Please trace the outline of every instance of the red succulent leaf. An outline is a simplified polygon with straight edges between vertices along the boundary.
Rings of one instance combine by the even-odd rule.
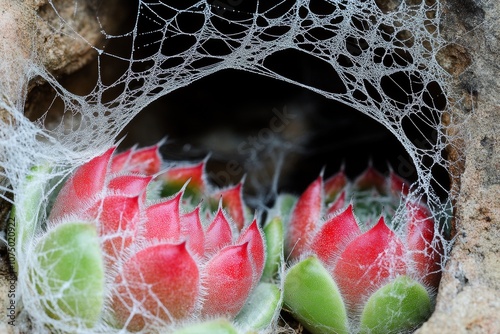
[[[144,230],[139,232],[147,239],[152,239],[156,238],[164,241],[175,242],[179,241],[181,235],[180,204],[183,193],[179,192],[174,197],[150,206],[145,210],[146,214],[146,220],[144,223]]]
[[[366,190],[374,188],[381,194],[386,194],[387,190],[386,189],[386,183],[387,181],[385,177],[374,168],[370,165],[354,182],[354,188],[362,190]]]
[[[192,211],[188,213],[181,216],[181,233],[187,243],[187,248],[195,254],[201,257],[204,255],[205,247],[205,238],[203,229],[202,224],[200,218],[200,205]]]
[[[232,230],[229,222],[225,215],[223,210],[220,205],[219,208],[214,218],[208,228],[205,234],[205,254],[212,254],[217,251],[221,248],[232,243]]]
[[[117,191],[120,194],[127,196],[137,196],[142,195],[144,201],[146,194],[146,189],[148,185],[152,178],[152,176],[130,175],[120,175],[110,180],[108,184],[108,189]]]
[[[202,193],[206,191],[206,184],[204,178],[204,172],[206,163],[205,159],[199,163],[194,165],[186,166],[182,166],[174,167],[169,169],[165,172],[160,175],[160,178],[167,182],[171,182],[176,183],[181,187],[189,181],[188,187],[194,188],[198,192]]]
[[[332,264],[332,262],[341,252],[353,238],[361,234],[353,212],[353,206],[351,204],[341,213],[328,220],[321,228],[315,236],[311,245],[311,249],[318,257],[324,263],[328,265]]]
[[[111,171],[114,173],[121,172],[140,173],[148,175],[152,175],[159,172],[161,165],[161,158],[158,151],[159,147],[158,145],[148,147],[137,150],[131,149],[116,155],[113,159],[111,165]]]
[[[317,223],[320,219],[322,212],[322,191],[323,183],[322,176],[319,176],[305,191],[299,198],[291,214],[289,223],[288,232],[286,239],[286,250],[292,259],[296,258],[305,251],[313,237],[313,232],[315,231]]]
[[[253,270],[250,259],[248,242],[240,245],[228,246],[219,251],[207,264],[205,271],[206,278],[204,286],[207,292],[202,313],[206,316],[216,316],[223,315],[233,317],[240,311],[249,295],[253,286]]]
[[[242,230],[245,224],[244,205],[242,193],[242,189],[243,183],[241,182],[234,186],[216,193],[212,197],[216,199],[222,198],[222,206],[226,209],[230,216],[233,220],[240,231]]]
[[[253,266],[254,278],[254,284],[256,284],[261,278],[265,263],[265,249],[263,237],[262,233],[258,225],[256,220],[254,219],[247,229],[241,234],[236,244],[241,244],[248,243],[250,259]]]
[[[389,178],[390,180],[390,188],[392,192],[398,196],[404,195],[402,196],[406,197],[408,195],[409,191],[409,182],[406,180],[400,177],[391,170]]]
[[[333,214],[340,210],[344,208],[346,203],[346,193],[347,192],[343,191],[341,193],[334,202],[329,205],[327,209],[327,215]]]
[[[407,242],[407,246],[411,254],[411,258],[419,277],[423,279],[425,283],[433,287],[437,287],[441,276],[442,245],[439,239],[435,240],[435,223],[429,210],[423,204],[408,201],[407,206],[408,227]]]
[[[65,215],[75,213],[83,209],[88,203],[92,199],[102,191],[105,185],[109,162],[116,147],[112,147],[103,154],[94,158],[77,169],[75,173],[68,179],[60,191],[55,202],[50,214],[50,219],[52,220],[60,218]]]
[[[123,325],[128,323],[128,329],[132,331],[140,331],[151,318],[161,319],[168,322],[190,316],[199,302],[200,288],[200,274],[197,264],[186,249],[185,243],[180,244],[161,244],[143,249],[137,253],[124,264],[122,273],[116,277],[115,282],[117,287],[113,294],[112,304],[117,320]]]
[[[348,180],[344,172],[340,171],[326,180],[324,183],[325,198],[327,203],[332,202],[342,190],[347,186]]]
[[[360,302],[384,283],[389,278],[395,277],[406,272],[406,264],[403,257],[403,247],[402,243],[392,231],[385,224],[382,216],[379,221],[373,228],[357,237],[347,245],[339,257],[334,269],[333,275],[345,299],[346,303],[351,309],[355,309],[360,306]]]
[[[137,227],[137,223],[139,219],[139,197],[109,196],[102,201],[102,206],[97,205],[90,209],[87,213],[98,219],[100,227],[100,234],[103,239],[103,249],[106,253],[114,258],[120,257],[125,249],[132,243]]]

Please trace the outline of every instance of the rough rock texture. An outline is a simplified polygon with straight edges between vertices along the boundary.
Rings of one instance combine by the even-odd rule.
[[[91,47],[103,38],[100,32],[100,27],[95,15],[95,11],[90,6],[88,1],[83,1],[78,3],[78,15],[74,15],[76,4],[70,1],[54,1],[55,6],[59,11],[57,15],[47,1],[37,2],[37,22],[41,21],[50,22],[50,24],[37,24],[37,38],[35,47],[40,58],[40,62],[51,71],[57,74],[66,74],[71,73],[80,68],[96,55]],[[81,35],[83,39],[74,37]],[[62,22],[61,18],[70,24]]]
[[[0,78],[12,78],[12,81],[2,82],[2,88],[7,86],[3,94],[7,96],[24,96],[23,91],[29,91],[38,82],[22,80],[28,68],[23,60],[28,58],[35,58],[38,64],[57,76],[73,73],[94,59],[97,55],[92,46],[103,47],[104,39],[102,30],[113,32],[124,18],[124,12],[118,9],[119,0],[108,0],[98,8],[99,13],[98,18],[96,13],[97,7],[94,1],[78,1],[78,2],[59,0],[51,1],[58,10],[57,15],[47,0],[34,0],[14,1],[0,0],[0,53],[2,57],[0,64]],[[4,112],[0,109],[0,117],[6,117]],[[76,5],[78,15],[74,15]],[[25,58],[18,57],[21,53]]]
[[[455,180],[454,188],[459,194],[456,200],[456,222],[455,227],[456,241],[439,289],[436,311],[428,322],[417,333],[500,333],[500,98],[500,1],[450,0],[444,2],[445,12],[445,19],[443,23],[443,32],[448,41],[454,42],[454,46],[450,46],[443,56],[451,66],[449,71],[454,77],[454,84],[456,97],[450,119],[451,123],[465,121],[465,126],[459,127],[464,139],[462,152],[452,152],[451,159],[465,159],[461,178]],[[470,66],[466,68],[470,58]]]
[[[33,18],[25,14],[26,8],[20,3],[12,1],[0,1],[0,52],[1,56],[0,67],[0,78],[2,78],[0,86],[2,98],[17,96],[22,96],[21,91],[25,89],[24,80],[27,62],[26,61],[29,57],[32,50],[32,37],[29,32],[33,30]],[[0,109],[0,117],[5,117]]]

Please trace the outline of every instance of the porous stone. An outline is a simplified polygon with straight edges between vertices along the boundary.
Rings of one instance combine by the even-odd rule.
[[[434,315],[416,332],[420,334],[443,333],[500,333],[500,99],[500,5],[499,1],[448,0],[443,2],[445,16],[442,25],[444,37],[459,47],[450,47],[448,51],[454,51],[451,56],[444,54],[444,64],[454,64],[449,71],[453,76],[453,85],[450,120],[455,133],[461,136],[461,140],[450,155],[451,159],[458,162],[453,187],[457,194],[455,201],[455,242],[440,285]]]

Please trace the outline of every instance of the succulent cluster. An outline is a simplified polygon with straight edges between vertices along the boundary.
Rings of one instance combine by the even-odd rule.
[[[116,148],[112,148],[80,167],[64,182],[49,210],[47,223],[40,224],[41,233],[33,234],[35,258],[26,271],[34,294],[38,294],[39,306],[48,318],[65,324],[61,328],[92,328],[103,326],[135,332],[166,331],[180,333],[225,333],[271,331],[275,327],[282,305],[311,333],[388,333],[412,330],[428,317],[432,309],[432,293],[439,283],[441,263],[441,247],[432,216],[424,203],[410,199],[406,182],[392,173],[386,178],[370,167],[353,183],[341,172],[325,181],[321,175],[299,197],[280,194],[262,229],[256,218],[252,218],[243,200],[241,183],[225,189],[211,187],[205,176],[205,162],[162,169],[163,163],[156,146],[115,154]],[[13,215],[19,225],[25,217],[14,211]],[[31,201],[34,206],[40,192],[33,191]]]
[[[30,273],[30,279],[42,298],[42,306],[50,317],[91,328],[103,318],[114,327],[135,331],[190,322],[221,317],[234,320],[258,285],[264,268],[265,250],[263,235],[256,219],[248,220],[242,198],[241,184],[227,189],[209,191],[203,176],[203,164],[171,168],[162,173],[158,146],[128,151],[113,156],[115,147],[80,167],[64,184],[58,194],[50,211],[46,231],[36,246],[37,258]],[[271,318],[280,299],[275,287],[258,287],[273,292]],[[263,320],[249,319],[258,328]],[[213,203],[220,203],[215,211],[210,210]]]
[[[285,250],[293,264],[286,274],[284,285],[284,302],[298,319],[313,333],[347,333],[351,332],[374,333],[390,333],[413,329],[428,318],[432,309],[431,295],[440,280],[441,255],[439,238],[435,237],[435,223],[427,207],[422,203],[406,198],[408,191],[405,181],[392,173],[386,178],[370,167],[352,183],[348,181],[344,173],[340,172],[324,182],[320,175],[297,200],[288,218]],[[395,212],[401,203],[405,204],[402,210]]]

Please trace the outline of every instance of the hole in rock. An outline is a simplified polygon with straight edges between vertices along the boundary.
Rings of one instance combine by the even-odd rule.
[[[246,174],[245,190],[254,195],[268,192],[275,173],[279,173],[279,188],[287,191],[300,192],[325,168],[325,177],[334,174],[344,164],[347,175],[352,178],[360,174],[370,162],[381,172],[388,172],[389,165],[400,175],[412,182],[417,181],[417,173],[409,155],[393,134],[377,121],[350,107],[294,85],[242,71],[226,70],[201,79],[154,102],[141,112],[125,129],[122,134],[125,138],[122,145],[127,147],[137,143],[143,146],[153,144],[166,136],[167,141],[161,153],[168,159],[199,161],[211,153],[207,168],[212,182],[221,186],[237,182]],[[427,143],[422,136],[432,137],[432,128],[423,128],[428,134],[417,131],[408,131],[417,140]],[[448,187],[444,173],[438,182]]]
[[[126,136],[121,146],[126,147],[137,143],[141,146],[153,144],[166,137],[167,141],[161,153],[168,159],[197,161],[211,154],[208,167],[212,181],[220,186],[239,181],[246,174],[246,189],[249,193],[266,194],[276,173],[280,176],[278,188],[299,193],[325,168],[325,177],[334,174],[344,163],[346,172],[352,178],[360,174],[370,162],[382,172],[387,172],[388,165],[411,182],[417,181],[417,174],[411,158],[393,134],[377,121],[348,106],[292,84],[243,71],[224,70],[203,78],[183,88],[178,89],[156,100],[139,113],[118,137]],[[363,81],[364,93],[354,86],[356,78],[346,75],[343,83],[336,71],[324,61],[308,54],[305,34],[304,43],[300,45],[301,51],[289,49],[270,54],[262,64],[281,76],[333,94],[341,94],[344,102],[349,94],[364,102],[370,97],[377,106],[382,102],[380,94],[385,94],[396,108],[404,109],[424,89],[422,104],[443,111],[445,102],[440,100],[441,92],[438,87],[424,87],[418,72],[407,75],[402,71],[381,78],[379,91],[373,82]],[[154,65],[153,55],[158,52],[169,54],[167,44],[154,43],[155,34],[142,34],[135,40],[134,59],[141,59],[132,66],[133,73],[144,74]],[[77,95],[87,95],[95,85],[98,76],[87,73],[97,73],[97,62],[71,76],[61,79],[61,84]],[[406,134],[413,143],[427,148],[436,137],[433,128],[409,118],[401,120]],[[128,67],[127,62],[114,57],[103,55],[99,58],[103,83],[108,84],[120,77]],[[219,14],[221,22],[238,33],[241,26],[230,24],[232,14],[245,22],[254,8],[247,8],[242,1],[241,6],[230,12],[227,7]],[[423,158],[422,162],[435,172],[435,190],[444,196],[449,188],[448,176],[445,170]],[[208,39],[201,47],[211,55],[224,56],[240,45]],[[60,99],[50,99],[42,108],[37,104],[42,113],[47,110],[46,125],[57,124],[63,104]],[[107,41],[106,52],[126,58],[130,56],[130,45],[120,39]],[[181,17],[177,28],[190,34],[199,30],[199,21]],[[161,20],[146,20],[138,23],[139,28],[161,35]],[[183,65],[182,57],[159,58],[161,69],[172,69]],[[263,18],[281,15],[290,3],[282,2],[283,8],[258,8],[267,13]],[[102,95],[105,100],[110,101],[124,90],[124,86],[118,85],[110,88]],[[335,58],[341,67],[349,68],[355,65],[345,54]],[[169,43],[180,43],[176,47],[182,51],[189,47],[193,40],[171,39]],[[144,81],[131,81],[128,88],[141,87]],[[41,87],[38,94],[47,96],[51,88]],[[358,54],[364,50],[363,43],[358,42],[355,50]],[[197,69],[212,64],[208,56],[205,60]],[[166,8],[161,18],[167,18],[171,15]],[[42,114],[32,113],[30,119],[38,119]],[[280,36],[284,31],[273,31],[273,36]],[[388,57],[382,50],[378,50],[381,55]],[[323,33],[313,30],[311,34]],[[39,101],[33,98],[33,105]],[[431,113],[428,117],[437,117]]]

